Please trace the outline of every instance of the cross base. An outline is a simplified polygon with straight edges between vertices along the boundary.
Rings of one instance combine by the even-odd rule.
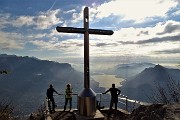
[[[90,88],[84,88],[78,96],[78,114],[84,116],[94,116],[96,112],[96,93]]]

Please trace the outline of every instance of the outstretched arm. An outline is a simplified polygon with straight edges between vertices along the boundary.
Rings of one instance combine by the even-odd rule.
[[[59,95],[60,95],[55,89],[54,91],[55,93]]]
[[[106,91],[102,94],[105,94],[110,91],[110,89]]]

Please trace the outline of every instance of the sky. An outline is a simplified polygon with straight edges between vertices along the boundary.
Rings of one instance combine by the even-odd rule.
[[[89,28],[94,29],[114,30],[114,34],[110,36],[106,35],[89,35],[90,43],[90,63],[93,69],[107,68],[117,64],[137,62],[149,62],[159,64],[175,65],[180,64],[180,0],[0,0],[0,54],[14,54],[20,56],[32,56],[41,59],[56,61],[62,63],[66,62],[72,64],[77,68],[82,69],[83,61],[83,38],[84,40],[83,34],[63,33],[59,33],[55,30],[57,26],[64,27],[74,27],[83,28],[83,11],[85,7],[89,7]]]

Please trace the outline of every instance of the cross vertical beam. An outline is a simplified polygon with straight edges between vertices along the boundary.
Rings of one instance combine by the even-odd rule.
[[[84,10],[84,27],[85,31],[84,36],[84,88],[90,88],[90,78],[89,74],[90,76],[89,61],[89,31],[88,33],[89,25],[89,12],[87,6]]]

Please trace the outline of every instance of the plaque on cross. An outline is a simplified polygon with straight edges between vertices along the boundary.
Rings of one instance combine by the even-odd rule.
[[[85,7],[84,10],[84,28],[65,27],[56,27],[56,29],[58,32],[73,33],[79,33],[84,34],[84,89],[80,94],[78,97],[79,97],[79,114],[82,115],[86,116],[90,116],[94,115],[94,114],[96,107],[96,101],[95,94],[91,88],[90,90],[90,77],[89,58],[89,34],[104,35],[112,35],[114,31],[110,30],[93,29],[89,29],[89,11],[88,7]],[[90,106],[92,108],[87,108]]]

